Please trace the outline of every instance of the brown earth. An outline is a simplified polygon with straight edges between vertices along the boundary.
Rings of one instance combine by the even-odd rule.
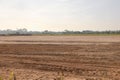
[[[0,45],[0,75],[6,79],[4,80],[7,80],[9,75],[12,71],[14,72],[17,78],[17,80],[55,80],[55,78],[60,76],[63,75],[63,77],[67,80],[120,80],[120,36],[59,36],[61,37],[55,36],[33,36],[29,37],[25,36],[19,37],[14,36],[10,37],[0,37],[1,44]]]

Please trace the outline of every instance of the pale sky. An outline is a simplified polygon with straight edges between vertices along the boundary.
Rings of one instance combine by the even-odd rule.
[[[29,30],[37,30],[41,31],[45,30],[56,31],[62,31],[66,29],[71,30],[80,30],[78,31],[85,30],[120,30],[120,0],[0,0],[0,29],[11,29],[26,28]]]

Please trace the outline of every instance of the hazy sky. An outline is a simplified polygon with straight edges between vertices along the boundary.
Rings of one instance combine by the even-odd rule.
[[[55,30],[59,31],[67,29],[70,30],[120,30],[120,0],[0,0],[0,29],[8,29],[26,28],[30,30],[50,30],[55,31]]]

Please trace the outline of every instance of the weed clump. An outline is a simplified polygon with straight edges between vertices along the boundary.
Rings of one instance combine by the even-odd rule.
[[[12,71],[9,77],[9,80],[17,80],[15,75]],[[0,79],[0,80],[4,80],[1,76]]]

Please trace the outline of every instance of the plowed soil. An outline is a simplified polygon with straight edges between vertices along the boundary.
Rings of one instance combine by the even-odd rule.
[[[9,80],[8,79],[10,72],[14,72],[17,78],[17,80],[55,80],[60,76],[64,77],[65,80],[120,80],[120,36],[58,36],[30,36],[18,36],[20,37],[14,36],[10,37],[0,37],[0,74],[5,80]]]

